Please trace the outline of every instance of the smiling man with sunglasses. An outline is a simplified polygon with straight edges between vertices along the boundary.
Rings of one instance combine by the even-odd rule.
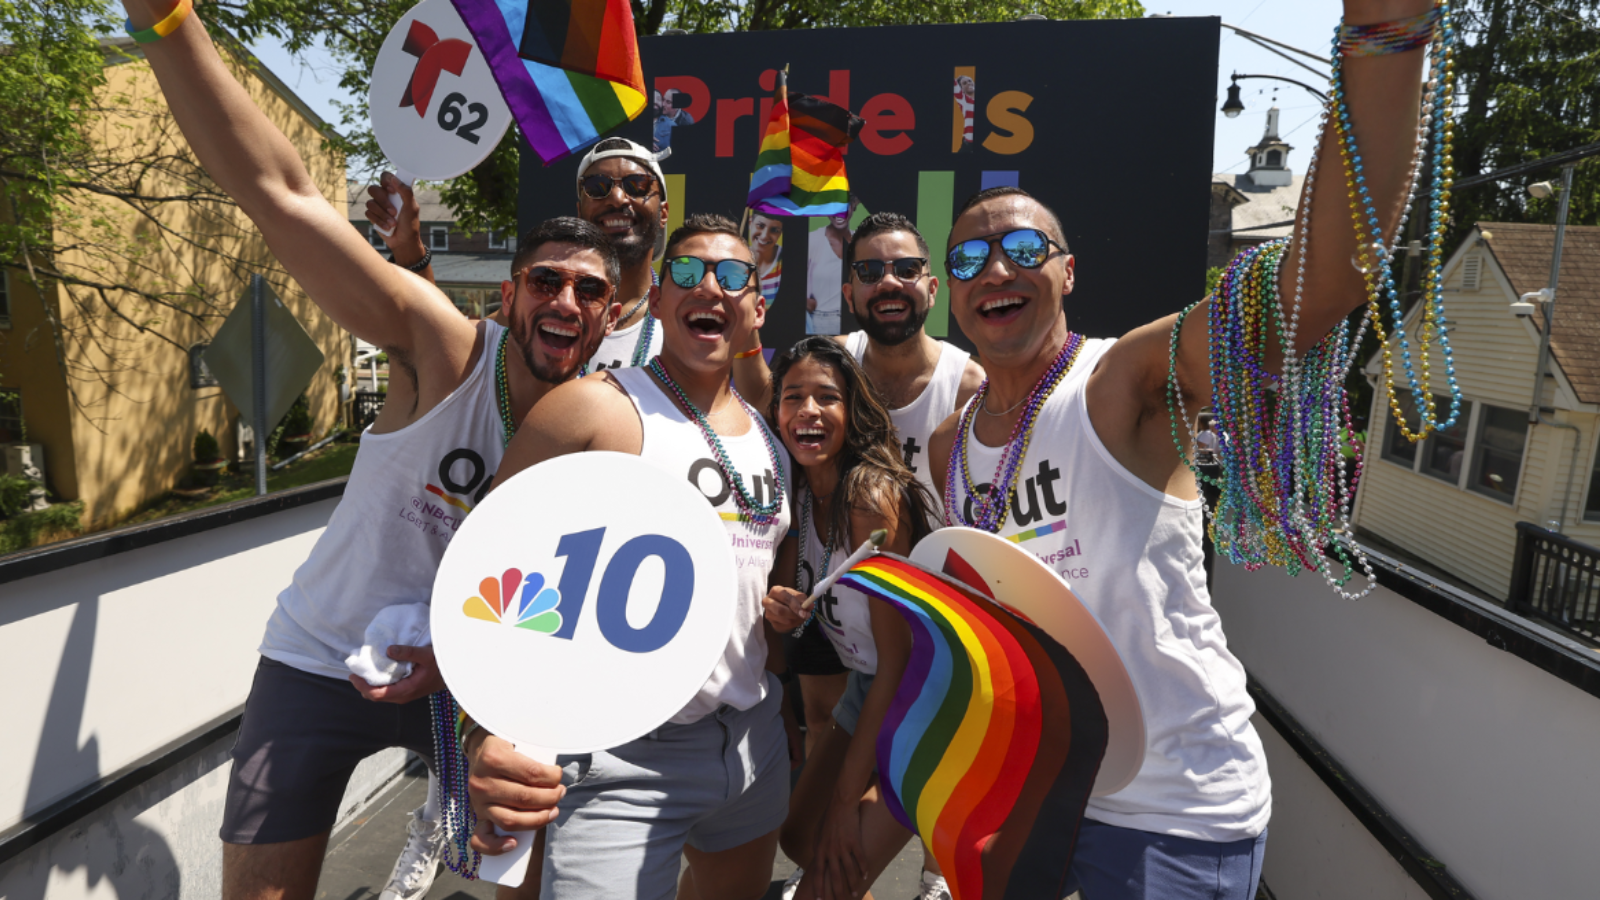
[[[774,672],[783,672],[781,642],[770,637],[760,608],[780,546],[784,546],[791,516],[787,454],[759,415],[730,388],[733,354],[764,321],[765,311],[749,249],[733,223],[719,216],[694,215],[672,234],[666,253],[664,282],[650,304],[664,334],[663,352],[646,367],[615,368],[554,390],[524,422],[501,467],[502,479],[548,458],[595,449],[641,455],[670,477],[690,480],[720,513],[739,561],[737,610],[723,657],[699,694],[663,727],[643,738],[571,763],[558,815],[546,833],[541,895],[556,898],[755,898],[766,890],[787,805],[789,761],[798,748],[798,734]],[[549,812],[533,801],[558,787],[549,770],[510,752],[509,743],[477,731],[464,747],[473,763],[470,789],[482,823],[472,845],[483,852],[504,852],[506,841],[490,833],[489,822],[512,831],[544,824]],[[680,878],[680,855],[689,865]]]
[[[1203,517],[1198,485],[1173,444],[1186,425],[1171,420],[1167,395],[1169,374],[1176,378],[1187,409],[1197,411],[1211,403],[1209,304],[1197,305],[1175,337],[1176,313],[1135,329],[1117,340],[1088,339],[1069,330],[1065,302],[1073,291],[1075,268],[1059,218],[1047,206],[1017,188],[996,188],[976,194],[955,217],[947,246],[952,312],[977,349],[989,377],[986,387],[935,433],[932,453],[950,524],[971,524],[1016,542],[1063,575],[1109,634],[1138,693],[1147,737],[1142,767],[1128,786],[1088,801],[1067,888],[1090,898],[1254,898],[1259,880],[1271,810],[1271,783],[1242,664],[1231,652],[1208,593],[1202,550]],[[1342,62],[1348,122],[1360,139],[1363,187],[1389,235],[1404,204],[1420,100],[1423,53],[1415,44],[1378,55],[1347,54]],[[1366,299],[1343,180],[1335,175],[1317,179],[1278,278],[1285,317],[1300,274],[1297,351],[1304,354]],[[1345,21],[1384,30],[1429,12],[1429,0],[1345,0]],[[1322,159],[1340,158],[1334,128],[1319,138]],[[1175,308],[1192,298],[1158,298]]]
[[[654,283],[653,261],[662,252],[669,206],[665,181],[654,155],[636,143],[619,137],[600,141],[579,163],[577,182],[577,215],[595,224],[610,237],[623,266],[618,290],[618,302],[622,304],[622,314],[615,328],[588,361],[586,372],[643,365],[660,352],[663,337],[658,323],[652,318],[648,306]]]

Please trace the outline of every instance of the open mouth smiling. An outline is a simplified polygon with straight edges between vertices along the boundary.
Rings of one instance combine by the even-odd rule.
[[[813,451],[821,451],[827,437],[827,431],[820,426],[807,424],[794,427],[790,433],[797,449]]]
[[[727,328],[727,317],[720,309],[702,308],[692,310],[684,315],[684,322],[692,333],[699,338],[714,339],[720,338],[725,332]]]
[[[1029,302],[1027,298],[1017,294],[1005,294],[982,301],[977,308],[978,315],[984,319],[993,322],[1005,321],[1020,313],[1023,307]]]
[[[536,331],[541,341],[550,351],[553,356],[565,356],[576,346],[581,332],[577,326],[549,319],[537,323]]]

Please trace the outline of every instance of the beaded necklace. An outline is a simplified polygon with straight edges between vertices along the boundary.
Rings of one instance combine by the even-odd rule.
[[[1218,490],[1216,506],[1205,508],[1217,553],[1252,570],[1271,563],[1294,573],[1311,567],[1340,595],[1354,600],[1374,589],[1372,563],[1355,540],[1349,510],[1364,466],[1343,381],[1357,356],[1368,323],[1382,342],[1390,407],[1407,437],[1414,441],[1457,420],[1460,400],[1445,325],[1439,279],[1448,185],[1453,173],[1448,161],[1451,133],[1446,100],[1453,73],[1448,11],[1440,4],[1431,15],[1441,22],[1431,41],[1430,68],[1408,191],[1396,231],[1402,233],[1421,179],[1430,135],[1434,145],[1430,178],[1430,255],[1425,280],[1421,350],[1422,380],[1416,378],[1390,267],[1392,253],[1386,246],[1351,130],[1343,88],[1341,55],[1362,55],[1366,49],[1336,37],[1331,112],[1323,114],[1324,125],[1334,127],[1359,249],[1356,264],[1367,287],[1367,312],[1354,332],[1343,321],[1304,355],[1296,352],[1311,221],[1309,202],[1300,209],[1297,235],[1244,251],[1229,267],[1209,299],[1208,361],[1220,477],[1203,473],[1191,458],[1193,426],[1178,383],[1176,364],[1181,326],[1194,306],[1180,313],[1170,338],[1166,401],[1178,456],[1200,482]],[[1388,297],[1395,338],[1423,426],[1413,433],[1406,428],[1392,384],[1392,351],[1383,331],[1379,299]],[[1427,347],[1439,342],[1452,395],[1451,416],[1442,422],[1433,408]],[[1286,314],[1279,292],[1281,264],[1296,241],[1297,272]],[[1272,330],[1278,331],[1283,357],[1281,378],[1266,369]],[[1356,592],[1343,589],[1358,567],[1367,575],[1367,587]],[[1313,149],[1304,195],[1312,196],[1319,160]],[[1179,438],[1178,422],[1188,430],[1188,441]]]
[[[640,367],[645,365],[649,357],[649,352],[656,324],[655,318],[647,312],[642,323],[640,334],[636,340],[630,363],[630,367]],[[648,293],[640,298],[630,310],[622,316],[621,321],[631,317],[648,299]],[[651,267],[650,272],[653,286],[660,286],[659,275],[655,269]],[[578,377],[584,377],[589,374],[587,359],[579,368]]]
[[[811,509],[813,501],[813,495],[807,485],[804,498],[797,498],[798,515],[801,540],[806,542],[812,533],[811,528]],[[830,572],[831,556],[836,537],[831,516],[828,532],[820,568],[813,575],[811,582],[812,587]],[[813,604],[806,619],[792,632],[792,636],[798,638],[816,615],[817,604]],[[797,554],[795,581],[796,586],[802,583],[804,552],[803,547]]]
[[[1002,527],[1009,512],[1012,490],[1026,454],[1037,417],[1050,394],[1072,368],[1085,341],[1084,335],[1070,332],[1061,350],[1027,395],[1024,411],[1015,424],[999,459],[988,493],[979,497],[974,489],[969,469],[966,443],[972,433],[975,411],[982,407],[991,383],[986,378],[963,411],[953,446],[946,479],[945,508],[947,525],[964,525],[995,533]],[[966,520],[957,503],[957,476],[966,495],[973,502],[974,514],[972,521]]]
[[[732,462],[714,429],[710,426],[706,416],[694,405],[667,372],[660,357],[656,356],[648,365],[648,369],[676,401],[682,411],[695,422],[712,451],[724,479],[735,488],[735,499],[743,520],[764,527],[775,523],[782,510],[784,474],[781,460],[772,438],[755,411],[736,390],[730,386],[733,395],[751,418],[752,426],[760,430],[771,463],[777,478],[772,502],[760,505],[750,496],[742,476]]]

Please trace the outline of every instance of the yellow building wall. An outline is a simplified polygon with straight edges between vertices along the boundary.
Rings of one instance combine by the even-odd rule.
[[[1581,409],[1560,410],[1553,419],[1580,428],[1577,471],[1571,471],[1572,431],[1540,425],[1529,430],[1515,497],[1511,505],[1382,458],[1381,451],[1395,423],[1382,390],[1377,390],[1371,412],[1365,471],[1353,517],[1355,525],[1453,574],[1498,599],[1508,597],[1516,544],[1516,522],[1527,521],[1544,527],[1557,513],[1569,478],[1564,534],[1600,547],[1600,522],[1582,522],[1582,507],[1600,433],[1600,415]],[[1468,400],[1521,411],[1530,405],[1538,353],[1538,340],[1524,320],[1511,316],[1507,306],[1515,298],[1486,258],[1478,291],[1462,291],[1460,267],[1447,274],[1445,303],[1465,412]],[[1435,385],[1443,384],[1443,365],[1434,363]]]
[[[0,326],[0,388],[19,390],[22,404],[21,412],[28,441],[44,446],[46,486],[61,499],[77,499],[78,489],[72,435],[73,423],[66,386],[45,312],[29,279],[17,270],[6,272],[10,313],[10,327]]]
[[[71,246],[92,228],[104,228],[139,241],[137,254],[114,259],[81,250],[61,254],[60,267],[163,296],[168,305],[121,299],[116,310],[88,291],[58,285],[53,300],[67,336],[65,371],[76,402],[64,404],[45,398],[39,416],[41,441],[50,422],[49,464],[62,454],[60,417],[69,419],[72,478],[53,468],[51,475],[64,499],[83,499],[85,523],[92,528],[109,524],[172,487],[190,467],[194,435],[202,428],[212,431],[232,458],[237,410],[218,387],[191,389],[187,347],[210,338],[246,291],[250,272],[261,272],[325,354],[326,360],[307,389],[317,435],[337,425],[339,410],[335,371],[350,361],[349,336],[315,306],[272,256],[253,224],[232,203],[219,200],[163,205],[155,221],[112,199],[82,195],[73,205],[78,214],[58,228],[58,246]],[[147,63],[140,59],[110,67],[103,105],[120,111],[99,121],[93,137],[112,157],[128,161],[190,158]],[[317,126],[241,60],[223,54],[256,103],[298,150],[328,202],[343,210],[347,193],[343,156],[324,150]],[[146,194],[193,191],[183,179],[164,174],[163,165],[183,166],[181,162],[150,166],[144,187]],[[42,379],[55,360],[36,347],[23,352],[30,378]]]

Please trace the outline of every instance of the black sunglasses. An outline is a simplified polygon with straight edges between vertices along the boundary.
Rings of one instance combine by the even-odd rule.
[[[1038,229],[1024,228],[1001,234],[993,234],[961,242],[947,253],[947,270],[952,278],[961,281],[973,280],[982,272],[989,261],[992,245],[998,243],[1006,257],[1023,268],[1034,269],[1042,266],[1049,256],[1052,246],[1065,253],[1067,249]]]
[[[666,261],[667,272],[673,283],[682,288],[692,288],[701,283],[709,269],[713,271],[717,284],[727,291],[741,291],[747,287],[757,268],[752,263],[736,259],[727,259],[712,261],[690,256],[679,256]]]
[[[633,173],[616,178],[603,174],[591,174],[583,176],[578,180],[581,193],[591,199],[597,200],[604,199],[612,193],[614,186],[620,182],[626,195],[636,199],[643,199],[651,195],[655,185],[654,176],[646,173]]]
[[[852,262],[851,267],[859,281],[865,285],[875,284],[881,280],[887,271],[892,271],[895,277],[902,282],[910,282],[924,275],[928,258],[907,257],[889,261],[871,259]]]
[[[573,286],[574,296],[580,304],[592,309],[605,306],[609,301],[613,290],[607,280],[601,277],[548,266],[538,265],[525,270],[519,274],[529,294],[541,303],[548,302],[557,297],[569,283]]]

